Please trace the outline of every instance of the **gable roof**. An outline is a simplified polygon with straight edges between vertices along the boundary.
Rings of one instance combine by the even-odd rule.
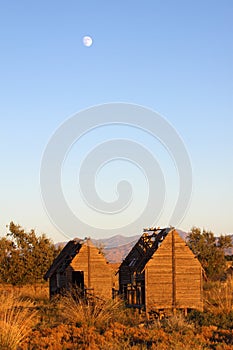
[[[159,229],[153,228],[145,229],[143,234],[123,261],[119,268],[119,270],[124,267],[128,268],[133,272],[137,272],[139,273],[143,271],[147,263],[151,258],[160,245],[161,243],[170,231],[174,230],[174,228],[170,227],[168,228]]]
[[[55,272],[63,273],[65,270],[72,261],[73,259],[77,254],[82,246],[87,241],[79,239],[75,239],[70,241],[69,241],[59,254],[54,260],[52,264],[44,276],[45,280],[49,279]]]

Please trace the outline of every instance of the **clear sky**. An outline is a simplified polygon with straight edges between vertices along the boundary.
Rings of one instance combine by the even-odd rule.
[[[233,1],[197,0],[183,1],[179,0],[123,1],[54,0],[26,1],[0,1],[0,97],[1,186],[0,207],[0,235],[6,235],[6,226],[12,220],[28,229],[35,228],[39,234],[44,232],[55,241],[62,241],[64,237],[49,220],[41,200],[39,175],[43,152],[54,131],[68,118],[81,110],[94,105],[111,102],[127,102],[145,106],[158,112],[170,122],[183,140],[191,160],[193,171],[193,193],[191,203],[184,219],[179,225],[181,229],[189,230],[193,225],[211,230],[217,234],[233,233],[233,25]],[[88,223],[98,220],[93,213],[78,206],[78,191],[73,195],[80,157],[102,140],[117,136],[117,132],[127,138],[138,139],[152,151],[163,165],[167,183],[167,205],[158,226],[166,226],[168,222],[167,215],[177,193],[175,189],[177,175],[171,161],[160,145],[154,144],[148,135],[143,135],[129,127],[120,127],[116,130],[109,126],[74,145],[64,167],[63,185],[65,196],[76,213],[80,212]],[[143,191],[135,195],[131,210],[140,211],[140,207],[146,200],[142,195],[148,193],[140,171],[131,169],[132,164],[122,161],[118,165],[114,162],[108,165],[96,179],[97,192],[107,201],[112,201],[115,193],[111,188],[114,184],[117,168],[131,182]],[[111,216],[102,217],[98,225],[112,225],[120,228],[129,218],[120,216],[117,221]],[[93,37],[93,45],[89,48],[84,46],[82,40],[84,34]],[[86,236],[77,226],[77,233],[66,233],[70,236]],[[140,226],[135,234],[140,234]]]

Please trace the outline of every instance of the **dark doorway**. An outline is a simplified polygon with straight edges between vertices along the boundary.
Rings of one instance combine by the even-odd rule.
[[[73,271],[72,274],[72,284],[83,290],[84,288],[84,271]]]

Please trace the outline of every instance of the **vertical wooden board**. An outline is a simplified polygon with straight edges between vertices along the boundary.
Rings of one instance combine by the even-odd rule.
[[[172,307],[174,297],[178,308],[180,304],[183,307],[200,309],[200,305],[202,305],[202,287],[201,266],[198,260],[184,241],[175,230],[171,230],[147,264],[146,269],[146,298],[148,307],[153,304],[166,308]]]
[[[193,308],[200,309],[200,304],[202,303],[201,278],[201,265],[186,243],[179,235],[176,231],[174,231],[175,251],[176,277],[176,301],[177,307]]]
[[[153,305],[153,307],[158,309],[161,308],[171,308],[172,306],[172,285],[171,280],[168,280],[167,283],[160,283],[152,284],[154,283],[149,283],[148,287],[147,298],[147,304],[150,309]]]
[[[91,284],[94,289],[95,293],[98,293],[98,295],[102,295],[111,298],[112,292],[113,283],[112,276],[112,270],[105,258],[98,250],[94,245],[90,244],[89,249],[90,247],[90,253],[91,275]]]
[[[113,287],[115,290],[119,290],[119,274],[118,272],[119,266],[121,264],[117,263],[109,263],[109,265],[112,271],[112,275]]]
[[[129,272],[127,271],[123,271],[123,269],[121,269],[119,273],[119,283],[120,285],[127,284],[131,283],[131,276]]]
[[[84,282],[85,288],[89,288],[94,290],[94,294],[103,297],[111,298],[112,292],[113,283],[112,276],[112,270],[107,262],[105,258],[91,242],[86,242],[81,248],[79,252],[73,260],[71,264],[71,269],[79,271],[84,271]]]
[[[60,275],[60,288],[66,288],[66,277],[65,273],[64,273]]]
[[[87,288],[88,288],[88,253],[86,244],[83,244],[78,253],[73,259],[70,265],[73,271],[83,271],[84,273],[84,287]]]
[[[191,262],[193,266],[196,266],[201,267],[201,265],[200,263],[193,253],[184,240],[180,237],[178,233],[174,230],[175,248],[175,252],[176,258],[185,259],[186,259]]]
[[[164,272],[161,276],[160,272],[156,273],[153,270],[153,268],[148,268],[147,279],[147,288],[146,293],[147,305],[157,305],[158,308],[165,307],[163,308],[168,308],[171,306],[172,302],[172,278],[171,267],[165,274]]]
[[[147,282],[146,284],[147,288],[146,293],[147,305],[149,309],[153,307],[158,308],[170,308],[172,304],[172,237],[168,234],[163,241],[152,257],[148,262],[146,267],[147,271]]]
[[[49,284],[50,298],[57,290],[56,276],[55,272],[51,277],[49,281]]]
[[[70,265],[66,268],[66,287],[69,288],[69,287],[72,283],[72,271],[73,271]]]

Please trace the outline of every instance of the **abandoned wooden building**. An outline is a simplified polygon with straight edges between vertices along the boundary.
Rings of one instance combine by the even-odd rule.
[[[143,234],[121,264],[119,268],[119,283],[120,293],[129,307],[140,308],[147,311],[152,311],[184,309],[185,310],[192,309],[203,310],[202,291],[202,280],[203,276],[202,267],[198,260],[174,228],[154,229],[145,229]]]
[[[112,288],[114,287],[113,278],[113,271],[111,267],[107,262],[105,258],[98,248],[93,245],[90,239],[82,240],[78,239],[70,240],[55,259],[44,277],[47,281],[49,278],[49,285],[50,297],[56,294],[62,293],[63,291],[68,290],[72,287],[75,286],[79,287],[82,292],[86,294],[93,294],[96,296],[108,299],[112,297]]]

